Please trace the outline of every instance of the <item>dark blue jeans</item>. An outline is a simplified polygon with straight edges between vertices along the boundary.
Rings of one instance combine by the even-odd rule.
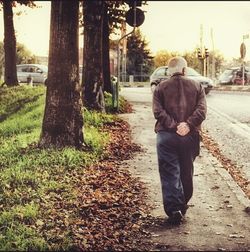
[[[164,208],[166,214],[170,216],[173,211],[177,211],[179,210],[184,211],[188,202],[191,198],[193,193],[193,163],[197,155],[199,155],[200,141],[200,137],[198,132],[191,132],[185,136],[180,136],[176,133],[172,132],[161,131],[157,133],[157,150],[159,170],[161,182]]]

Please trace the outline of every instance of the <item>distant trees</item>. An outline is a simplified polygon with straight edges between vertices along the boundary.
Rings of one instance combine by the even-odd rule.
[[[217,50],[213,51],[215,52],[210,52],[209,60],[209,64],[208,71],[211,75],[212,71],[212,61],[214,55],[215,69],[215,74],[218,75],[221,71],[225,62],[225,59],[223,55]],[[240,66],[241,64],[242,63],[236,64],[238,63],[232,65],[235,66]]]
[[[127,42],[127,73],[130,75],[140,75],[141,73],[145,74],[149,74],[151,72],[153,65],[153,58],[150,51],[147,47],[148,47],[148,43],[138,28],[137,28],[135,32],[130,36],[128,37]]]
[[[79,81],[79,58],[78,54],[79,50],[78,38],[79,16],[79,1],[51,1],[51,18],[50,35],[48,75],[47,84],[46,103],[41,135],[39,145],[46,148],[51,147],[62,148],[66,146],[70,146],[78,148],[82,147],[84,139],[82,130],[83,126],[82,104],[81,97],[81,91]]]
[[[26,46],[20,43],[17,43],[16,48],[16,64],[23,64],[38,63],[35,55],[31,53],[32,52],[28,50]]]
[[[179,55],[179,56],[183,56],[187,61],[188,65],[189,66],[193,68],[202,74],[203,64],[201,60],[197,58],[197,49],[192,50],[194,51],[187,51],[182,54],[179,54],[181,53],[175,51],[173,52],[165,50],[158,51],[155,56],[154,59],[154,66],[157,67],[167,65],[170,58]],[[209,60],[208,68],[208,72],[211,76],[212,70],[212,58],[214,55],[215,67],[215,71],[217,74],[220,70],[224,61],[224,59],[222,55],[219,51],[215,51],[213,55],[213,52],[210,52],[208,62]]]
[[[210,51],[209,53],[209,57],[206,59],[207,69],[207,74],[210,78],[212,75],[212,59],[214,56],[214,67],[215,73],[219,73],[221,68],[224,61],[224,57],[222,55],[219,51],[215,51],[215,52]],[[182,56],[187,60],[189,66],[193,68],[202,74],[203,72],[203,61],[197,58],[197,49],[194,50],[189,52],[185,52]]]
[[[175,56],[179,55],[178,52],[172,52],[165,50],[161,50],[159,51],[158,51],[154,57],[154,64],[155,68],[159,67],[160,66],[164,66],[168,64],[169,59]]]
[[[186,51],[182,56],[187,60],[188,66],[192,67],[193,68],[197,71],[202,74],[203,68],[203,64],[201,60],[199,59],[198,59],[197,55],[197,51],[196,49],[192,51]]]

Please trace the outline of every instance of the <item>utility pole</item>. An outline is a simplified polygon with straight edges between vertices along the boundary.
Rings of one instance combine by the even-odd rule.
[[[244,40],[249,38],[249,34],[245,34],[247,35],[243,35],[243,41],[240,47],[240,51],[242,62],[242,85],[245,85],[245,64],[244,60],[246,53],[246,47],[244,42],[246,41]]]
[[[127,51],[126,53],[127,49],[127,37],[125,37],[122,42],[122,81],[123,83],[126,82],[126,59]],[[125,20],[122,24],[121,33],[122,38],[126,33],[126,23]]]
[[[203,39],[203,26],[201,23],[200,28],[200,46],[202,56],[204,54]],[[204,59],[203,58],[202,63],[203,75],[206,76],[206,60]]]
[[[213,53],[212,56],[212,78],[214,81],[215,77],[215,52],[214,39],[213,32],[213,28],[211,28],[211,34],[212,48]]]
[[[197,49],[197,57],[200,59],[202,67],[202,74],[203,76],[207,76],[208,69],[207,68],[208,66],[207,61],[208,63],[209,53],[208,48],[206,48],[203,44],[203,25],[201,25],[200,28],[200,48]]]

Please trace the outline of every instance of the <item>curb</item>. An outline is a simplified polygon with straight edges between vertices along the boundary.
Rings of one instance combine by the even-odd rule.
[[[245,86],[233,85],[223,85],[219,86],[215,86],[210,90],[213,91],[231,91],[246,92],[250,92],[250,85]],[[120,86],[125,87],[131,87],[129,88],[138,87],[150,87],[150,85],[148,84],[136,82],[134,83],[129,83],[123,84]]]
[[[226,181],[226,182],[229,187],[234,193],[236,197],[239,201],[245,208],[250,207],[250,201],[244,192],[241,188],[228,172],[221,164],[217,158],[212,155],[206,147],[202,144],[201,146],[203,146],[206,150],[208,153],[208,159],[210,160],[211,164],[215,164],[216,165],[215,170],[224,181]]]
[[[228,86],[228,85],[226,86],[219,86],[213,87],[211,91],[235,91],[246,92],[250,92],[250,88],[249,84],[248,86],[238,86],[232,85]]]

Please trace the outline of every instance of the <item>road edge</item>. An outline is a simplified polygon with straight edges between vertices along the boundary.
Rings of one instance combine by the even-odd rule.
[[[215,157],[212,154],[204,145],[202,142],[202,145],[204,148],[209,154],[209,158],[211,163],[215,164],[218,168],[215,168],[215,171],[225,180],[229,187],[236,196],[237,198],[244,207],[250,207],[250,201],[244,192],[241,188],[229,173],[223,166],[219,160]]]

